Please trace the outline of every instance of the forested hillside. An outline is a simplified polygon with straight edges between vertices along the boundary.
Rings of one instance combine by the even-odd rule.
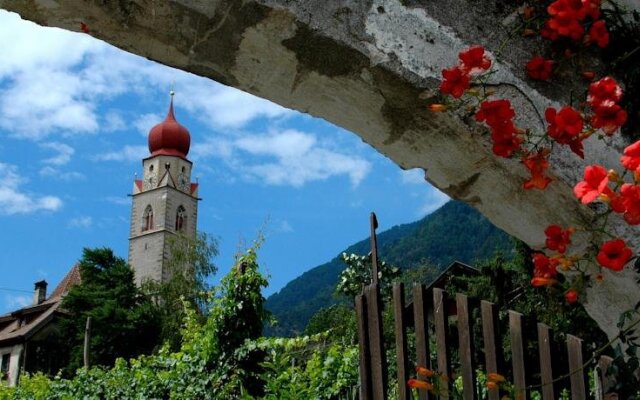
[[[378,234],[379,258],[403,269],[412,268],[421,265],[428,264],[439,270],[445,267],[454,260],[471,263],[491,257],[498,249],[509,255],[514,250],[509,236],[494,226],[477,211],[463,203],[451,201],[433,213],[416,222],[397,226]],[[333,260],[311,269],[289,283],[281,290],[268,298],[266,305],[279,322],[276,326],[268,329],[268,333],[273,335],[290,336],[302,331],[311,317],[320,309],[335,303],[334,292],[339,274],[345,267],[338,254]],[[343,250],[348,253],[367,254],[370,250],[369,237]]]

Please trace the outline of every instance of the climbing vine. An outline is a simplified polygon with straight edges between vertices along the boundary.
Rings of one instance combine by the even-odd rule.
[[[459,64],[443,69],[440,90],[442,101],[427,105],[432,112],[441,112],[462,110],[474,116],[476,121],[486,126],[491,139],[493,153],[498,157],[519,160],[530,176],[523,183],[523,190],[546,190],[554,181],[547,173],[551,162],[550,155],[560,147],[568,148],[577,157],[584,158],[584,141],[592,137],[610,146],[630,117],[625,105],[637,113],[634,101],[625,101],[625,84],[609,75],[599,77],[595,71],[585,69],[583,60],[596,51],[609,58],[613,71],[630,80],[628,88],[637,86],[640,80],[637,65],[629,73],[618,69],[640,54],[640,17],[637,12],[625,14],[619,6],[609,1],[606,8],[600,0],[557,0],[552,2],[524,6],[521,10],[521,34],[527,37],[539,36],[550,42],[549,55],[535,55],[523,66],[529,79],[546,82],[552,80],[557,73],[567,74],[570,69],[587,82],[583,97],[557,108],[549,107],[544,111],[545,131],[516,126],[517,112],[509,99],[500,97],[487,83],[495,72],[494,61],[482,46],[476,45],[459,52]],[[552,224],[545,229],[545,248],[533,254],[534,269],[531,284],[536,287],[561,287],[566,303],[573,304],[583,298],[586,287],[599,284],[605,279],[604,270],[618,272],[633,265],[638,257],[625,241],[616,235],[614,221],[622,220],[630,226],[640,225],[640,140],[627,146],[620,158],[618,167],[610,170],[599,164],[588,165],[584,170],[583,179],[572,188],[576,199],[593,210],[595,215],[591,224],[580,228]],[[640,321],[640,301],[634,308],[621,314],[618,325],[619,333],[607,346],[614,346],[617,361],[626,359],[630,370],[639,368],[640,341],[634,333]],[[587,238],[588,247],[579,249],[572,245],[573,236],[579,234]],[[502,379],[487,381],[487,387],[506,389],[510,384]],[[409,385],[429,386],[432,391],[436,384],[427,380],[412,380]]]

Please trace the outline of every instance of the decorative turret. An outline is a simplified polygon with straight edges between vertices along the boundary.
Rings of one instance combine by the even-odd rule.
[[[148,145],[151,156],[161,155],[176,156],[186,159],[188,153],[190,148],[190,134],[188,130],[178,122],[175,118],[173,106],[173,92],[171,92],[171,99],[168,113],[164,121],[154,126],[150,131],[148,138]]]

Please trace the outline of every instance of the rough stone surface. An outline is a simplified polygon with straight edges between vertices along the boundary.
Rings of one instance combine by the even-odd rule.
[[[580,83],[568,75],[554,85],[534,83],[524,78],[523,64],[545,44],[536,39],[508,38],[516,22],[517,2],[458,0],[329,0],[325,1],[253,0],[181,0],[110,2],[94,0],[0,0],[0,6],[40,24],[78,30],[81,20],[91,26],[91,34],[121,48],[171,66],[202,75],[289,107],[323,118],[353,132],[403,168],[421,167],[427,171],[426,179],[452,197],[474,205],[496,225],[534,247],[543,246],[543,228],[552,223],[576,226],[589,226],[593,213],[577,203],[571,191],[586,164],[597,162],[613,168],[625,140],[619,139],[611,150],[594,138],[586,144],[587,159],[583,161],[561,148],[552,155],[554,182],[545,193],[522,191],[525,169],[516,161],[495,158],[486,134],[467,114],[429,113],[424,106],[437,91],[441,69],[456,63],[458,51],[472,44],[481,43],[500,61],[490,83],[500,95],[510,98],[519,111],[518,126],[542,129],[544,108],[566,102]],[[620,312],[631,308],[640,298],[640,292],[630,269],[620,274],[606,273],[606,281],[587,291],[586,309],[610,336],[616,334],[615,323]],[[623,224],[616,224],[620,234],[635,248],[640,248],[640,236]]]

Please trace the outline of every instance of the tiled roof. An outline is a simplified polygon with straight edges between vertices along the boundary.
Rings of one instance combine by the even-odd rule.
[[[74,285],[81,282],[79,266],[75,264],[47,299],[43,303],[36,305],[31,305],[2,316],[0,316],[0,347],[11,342],[20,341],[23,339],[27,339],[37,332],[51,320],[60,306],[62,298],[69,290]]]
[[[80,272],[79,265],[75,264],[71,269],[50,295],[47,301],[50,301],[55,299],[59,300],[62,296],[68,292],[72,286],[81,282]]]

